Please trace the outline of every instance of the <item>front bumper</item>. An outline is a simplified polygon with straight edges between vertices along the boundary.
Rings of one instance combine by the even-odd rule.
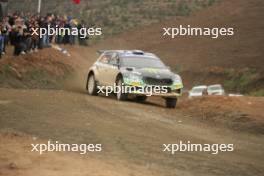
[[[129,94],[137,95],[152,96],[162,97],[166,98],[167,97],[174,98],[178,97],[182,95],[183,86],[184,85],[180,83],[178,84],[174,84],[170,86],[166,86],[168,91],[166,93],[160,92],[159,93],[155,92],[144,92],[136,90],[134,91],[129,92]],[[144,84],[141,82],[127,82],[126,81],[125,86],[136,87],[136,88],[153,87],[157,85],[148,85]],[[163,86],[158,86],[161,87]]]
[[[151,93],[151,94],[139,92],[134,91],[136,92],[131,92],[130,94],[137,95],[146,96],[150,96],[148,97],[152,96],[161,97],[167,98],[165,97],[175,98],[181,96],[181,94],[177,93]]]

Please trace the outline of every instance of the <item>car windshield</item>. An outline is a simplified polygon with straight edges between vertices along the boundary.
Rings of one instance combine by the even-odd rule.
[[[222,86],[212,86],[208,87],[209,92],[210,91],[215,91],[223,89],[220,87]]]
[[[121,63],[122,66],[127,67],[145,68],[147,67],[148,68],[166,68],[166,67],[163,62],[158,59],[147,57],[123,57]]]
[[[193,91],[191,92],[196,93],[201,93],[206,89],[204,88],[195,88],[191,90]]]

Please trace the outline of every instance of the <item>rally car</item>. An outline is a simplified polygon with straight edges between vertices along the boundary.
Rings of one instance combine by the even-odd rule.
[[[114,87],[113,91],[116,94],[117,100],[122,101],[127,100],[128,95],[132,95],[139,101],[146,101],[148,96],[159,96],[165,99],[166,107],[171,108],[175,108],[177,103],[177,99],[182,93],[183,85],[182,80],[180,76],[174,73],[154,54],[137,50],[101,50],[97,52],[100,54],[100,55],[96,62],[91,67],[88,72],[86,88],[90,95],[98,95],[98,93],[103,93],[98,90],[107,89],[110,87]],[[130,88],[132,89],[125,89],[131,91],[116,91],[115,87],[121,87]]]

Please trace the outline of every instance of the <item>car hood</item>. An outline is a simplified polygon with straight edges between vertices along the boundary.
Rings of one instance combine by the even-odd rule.
[[[121,71],[125,74],[129,75],[130,74],[137,74],[142,76],[143,77],[148,77],[160,79],[168,79],[168,78],[172,79],[174,75],[174,73],[172,73],[169,69],[165,69],[149,68],[132,68],[128,67],[130,68],[122,68]]]

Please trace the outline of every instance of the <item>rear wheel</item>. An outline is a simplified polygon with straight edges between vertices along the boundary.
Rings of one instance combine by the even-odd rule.
[[[169,108],[175,108],[177,103],[177,98],[166,98],[166,107]]]
[[[97,84],[95,80],[95,78],[93,74],[90,74],[87,81],[87,86],[88,94],[93,95],[98,95]]]
[[[122,89],[120,89],[116,94],[118,102],[119,101],[123,101],[127,100],[128,95],[122,92]],[[117,86],[121,88],[122,88],[123,84],[123,78],[121,77],[119,78],[118,78],[117,82]]]

